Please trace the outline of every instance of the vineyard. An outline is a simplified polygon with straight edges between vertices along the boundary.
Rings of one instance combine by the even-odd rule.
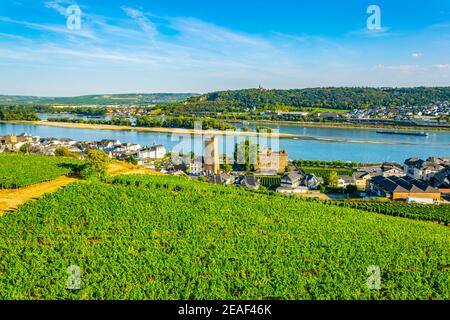
[[[432,205],[418,204],[398,203],[386,202],[388,203],[356,201],[325,201],[326,204],[336,205],[342,207],[349,207],[371,212],[419,220],[425,220],[438,222],[447,225],[450,223],[450,205]]]
[[[21,207],[19,211],[0,217],[0,299],[368,299],[450,299],[450,228],[439,225],[377,214],[289,197],[191,181],[184,178],[157,176],[122,176],[111,179],[106,183],[86,181],[74,184]],[[374,265],[381,269],[381,290],[370,290],[367,285],[369,267]],[[68,290],[69,266],[79,266],[81,280],[80,290]]]
[[[281,184],[281,177],[279,176],[259,176],[257,177],[260,181],[261,185],[267,188],[275,188],[280,186]]]
[[[6,154],[2,153],[0,156],[0,189],[18,188],[41,182],[52,180],[60,176],[69,174],[81,163],[79,160],[35,155],[13,154]]]

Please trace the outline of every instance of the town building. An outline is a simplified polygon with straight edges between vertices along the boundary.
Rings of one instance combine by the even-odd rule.
[[[338,181],[338,187],[341,188],[345,188],[348,186],[352,185],[356,185],[356,183],[353,177],[351,176],[345,175],[341,175],[343,176],[339,176]]]
[[[317,177],[313,174],[304,174],[296,172],[291,172],[284,175],[281,179],[281,183],[279,188],[277,188],[277,192],[289,194],[294,193],[304,193],[308,192],[312,190],[316,190],[323,183],[323,179]]]
[[[373,175],[368,172],[360,171],[353,173],[352,177],[354,181],[354,183],[359,191],[366,191],[368,190],[370,186],[370,182],[373,176]]]
[[[394,200],[412,200],[418,202],[439,201],[441,198],[441,194],[439,190],[426,182],[415,179],[409,176],[401,177],[394,176],[390,177],[377,176],[372,179],[370,183],[370,192],[374,195],[381,197],[388,197]]]
[[[290,172],[292,173],[285,174],[281,179],[281,183],[280,188],[294,189],[298,188],[300,185],[301,180],[303,179],[303,175],[297,172]]]
[[[384,177],[395,176],[402,177],[405,175],[404,168],[401,164],[393,162],[386,162],[382,164],[381,168],[382,174]]]
[[[5,151],[14,152],[19,151],[22,146],[28,144],[30,145],[35,142],[39,140],[39,137],[33,137],[30,135],[26,133],[22,133],[22,134],[15,136],[17,135],[9,135],[2,137],[0,137],[0,143],[1,147],[0,149],[3,153]]]
[[[254,176],[245,176],[238,178],[235,183],[239,186],[256,190],[258,190],[260,186],[260,182],[258,178]]]
[[[270,148],[258,153],[258,163],[256,169],[261,171],[268,170],[276,170],[276,172],[281,173],[285,172],[285,170],[289,163],[288,154],[285,150],[280,150],[279,152],[275,152]]]
[[[198,176],[203,175],[204,169],[203,157],[198,157],[194,159],[194,160],[190,162],[189,169],[189,174],[192,176]]]
[[[443,169],[432,177],[430,180],[430,184],[434,187],[439,189],[443,197],[448,198],[446,199],[450,198],[450,164]]]
[[[163,159],[167,153],[167,152],[166,148],[162,145],[155,145],[148,148],[142,149],[137,153],[137,159],[141,161],[158,160]]]
[[[415,179],[420,180],[429,181],[433,176],[444,168],[443,166],[437,163],[416,158],[410,158],[404,161],[404,173],[408,176]]]
[[[114,140],[104,139],[105,140],[101,140],[99,144],[99,148],[106,152],[114,151],[115,148],[121,146],[122,143],[118,140]]]
[[[214,184],[229,185],[233,183],[234,182],[234,178],[230,175],[226,174],[214,174],[209,177],[209,182]]]

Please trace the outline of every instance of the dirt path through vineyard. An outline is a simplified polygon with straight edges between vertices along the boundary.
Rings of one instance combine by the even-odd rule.
[[[79,179],[63,176],[51,181],[44,182],[21,188],[17,189],[8,189],[0,190],[0,216],[2,216],[5,212],[12,211],[16,209],[21,205],[31,200],[35,200],[43,196],[44,194],[54,192],[61,188],[66,186],[71,183],[79,181]]]
[[[63,187],[64,187],[71,183],[80,181],[79,179],[63,176],[54,180],[40,183],[17,189],[0,189],[0,216],[7,212],[14,211],[21,205],[29,201],[38,199],[47,193],[51,193],[56,191]],[[108,172],[112,176],[132,174],[139,174],[160,175],[160,173],[140,166],[134,166],[134,165],[122,162],[114,162],[109,165]]]

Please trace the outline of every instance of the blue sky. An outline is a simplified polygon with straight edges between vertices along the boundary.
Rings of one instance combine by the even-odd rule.
[[[152,0],[148,1],[38,0],[0,0],[0,94],[59,96],[105,93],[152,92],[202,92],[263,86],[269,88],[297,88],[327,86],[450,86],[450,0],[409,1],[351,0],[342,1],[258,0]],[[81,30],[70,30],[67,26],[67,8],[76,3],[82,10]],[[368,5],[378,5],[381,10],[381,30],[369,30],[366,26]]]

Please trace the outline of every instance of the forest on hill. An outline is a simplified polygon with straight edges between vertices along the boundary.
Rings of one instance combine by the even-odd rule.
[[[450,101],[450,87],[427,87],[405,88],[331,88],[318,88],[283,90],[251,89],[213,92],[200,96],[195,96],[180,104],[171,104],[164,106],[165,111],[178,112],[182,111],[209,112],[239,112],[247,109],[266,110],[279,110],[292,111],[310,108],[326,108],[344,110],[371,108],[386,106],[391,107],[425,105],[439,101]]]

